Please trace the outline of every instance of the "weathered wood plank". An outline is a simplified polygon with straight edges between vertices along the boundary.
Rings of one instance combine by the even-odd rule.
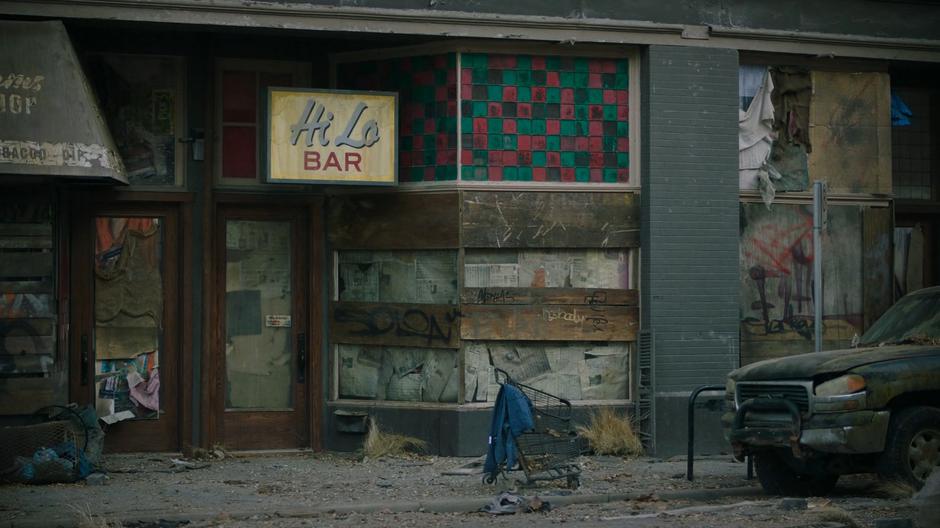
[[[457,248],[459,243],[459,211],[458,196],[456,192],[440,193],[398,193],[391,192],[362,195],[343,195],[329,197],[327,237],[335,249],[430,249]]]
[[[51,249],[53,246],[53,241],[51,236],[20,236],[16,237],[4,237],[0,238],[0,249]]]
[[[639,246],[639,201],[636,193],[619,193],[509,192],[461,191],[461,239],[463,247],[476,248],[607,248]]]
[[[39,355],[35,354],[21,355],[8,355],[0,354],[0,364],[5,374],[10,375],[29,373],[46,373],[53,369],[54,362],[53,356],[47,354]]]
[[[510,288],[464,288],[461,294],[461,304],[518,305],[602,305],[636,306],[638,301],[638,290],[573,288]]]
[[[53,295],[46,293],[22,293],[0,292],[0,318],[20,319],[27,318],[50,318],[55,316],[55,304]]]
[[[0,262],[0,278],[13,277],[36,277],[51,274],[53,270],[53,252],[13,252],[11,253],[4,253]]]
[[[863,310],[863,329],[868,329],[873,322],[893,304],[893,275],[891,269],[892,240],[893,236],[891,210],[885,206],[881,208],[862,208],[862,242],[863,262],[862,266]]]
[[[11,281],[4,281],[0,280],[0,293],[53,293],[54,285],[53,279],[51,275],[47,275],[35,280]]]
[[[346,302],[334,302],[331,307],[330,316],[331,340],[335,343],[442,348],[459,348],[459,323],[460,313],[458,307],[451,305],[374,303]]]
[[[54,336],[21,336],[0,337],[0,354],[4,353],[22,355],[47,355],[55,353],[55,340]]]
[[[55,347],[56,343],[55,332],[56,327],[54,319],[0,319],[0,355],[54,355],[56,351]]]
[[[21,236],[52,236],[52,223],[0,223],[0,237]]]
[[[573,305],[511,306],[479,305],[464,305],[461,310],[461,338],[469,340],[519,340],[524,341],[541,340],[586,341],[635,341],[638,322],[638,308],[625,306]]]
[[[0,377],[0,415],[31,414],[40,408],[48,405],[65,403],[65,391],[68,386],[66,378],[63,374],[57,373],[47,377],[32,377],[14,378]]]

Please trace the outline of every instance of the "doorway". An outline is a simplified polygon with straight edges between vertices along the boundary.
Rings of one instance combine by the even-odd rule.
[[[106,450],[114,452],[179,451],[181,447],[181,384],[180,310],[179,205],[126,204],[86,205],[76,208],[71,237],[72,327],[70,333],[71,364],[70,379],[72,401],[93,404],[102,420],[108,424]]]
[[[215,331],[210,385],[212,406],[210,419],[215,421],[215,439],[229,449],[275,449],[311,447],[311,387],[318,386],[311,377],[313,355],[309,352],[310,242],[307,208],[299,207],[260,207],[220,205],[216,222],[214,327]]]

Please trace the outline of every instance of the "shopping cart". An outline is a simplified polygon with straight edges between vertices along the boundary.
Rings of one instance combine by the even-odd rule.
[[[581,468],[577,462],[581,452],[581,442],[571,423],[571,406],[570,401],[515,381],[505,370],[495,369],[496,380],[500,385],[508,384],[517,388],[527,397],[532,405],[534,428],[523,433],[515,439],[515,443],[519,467],[525,475],[525,484],[532,484],[538,481],[565,479],[569,488],[579,488]],[[484,475],[484,482],[491,484],[496,482],[496,474]],[[514,469],[503,467],[499,469],[504,473]]]

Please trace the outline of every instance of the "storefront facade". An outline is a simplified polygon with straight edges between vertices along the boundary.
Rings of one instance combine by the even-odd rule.
[[[221,6],[214,17],[187,2],[161,16],[133,3],[92,2],[74,13],[8,2],[4,13],[62,19],[126,172],[127,186],[74,183],[54,172],[41,182],[5,181],[4,188],[46,196],[49,205],[5,208],[5,225],[28,224],[6,247],[19,249],[25,229],[49,232],[38,247],[50,276],[33,280],[57,292],[14,290],[15,272],[2,278],[10,310],[4,336],[3,412],[12,421],[46,404],[92,403],[108,421],[108,450],[174,451],[219,444],[231,449],[356,449],[371,418],[387,429],[420,437],[441,455],[476,455],[484,449],[497,369],[573,402],[580,418],[605,405],[632,413],[650,447],[664,453],[675,449],[686,396],[697,385],[718,382],[743,360],[802,351],[801,309],[786,308],[805,282],[779,257],[770,262],[791,272],[768,275],[763,245],[795,259],[808,181],[832,174],[834,241],[851,238],[831,272],[834,285],[828,339],[837,345],[863,329],[892,301],[891,128],[882,122],[890,107],[890,78],[897,65],[882,58],[905,50],[927,72],[938,51],[927,40],[915,50],[894,42],[870,49],[850,40],[838,43],[839,60],[798,58],[819,44],[799,42],[788,49],[772,38],[746,42],[761,53],[713,43],[664,22],[650,39],[638,25],[607,26],[575,23],[514,13],[523,34],[488,40],[458,12],[426,11],[429,27],[449,26],[460,39],[419,28],[404,10],[327,9],[299,2],[254,9]],[[739,82],[745,67],[797,67],[817,88],[811,101],[811,152],[803,144],[804,176],[789,187],[777,186],[771,210],[739,170]],[[336,113],[342,96],[362,92],[394,94],[398,121]],[[393,186],[353,180],[368,162],[367,149],[391,145],[396,160],[380,172]],[[237,12],[264,26],[288,16],[293,30],[256,30],[231,22]],[[271,130],[295,130],[296,159],[282,157]],[[287,111],[277,104],[278,91],[314,103]],[[848,99],[846,84],[861,79],[872,89]],[[846,130],[857,140],[848,146],[831,139]],[[886,143],[867,163],[848,163]],[[93,21],[107,7],[120,21]],[[842,110],[851,106],[866,109],[847,118]],[[24,267],[5,255],[5,267]]]

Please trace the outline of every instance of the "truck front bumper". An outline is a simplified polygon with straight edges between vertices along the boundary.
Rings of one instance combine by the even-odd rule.
[[[757,399],[744,403],[734,412],[725,413],[722,418],[726,436],[733,448],[735,457],[741,460],[747,453],[756,449],[771,447],[789,448],[797,458],[803,458],[805,449],[826,453],[853,454],[875,453],[883,451],[890,417],[889,410],[868,410],[833,413],[818,413],[804,419],[793,404],[780,399]],[[758,426],[748,425],[748,412],[774,411],[778,416],[788,414],[790,419],[775,422],[770,426],[763,420]]]

